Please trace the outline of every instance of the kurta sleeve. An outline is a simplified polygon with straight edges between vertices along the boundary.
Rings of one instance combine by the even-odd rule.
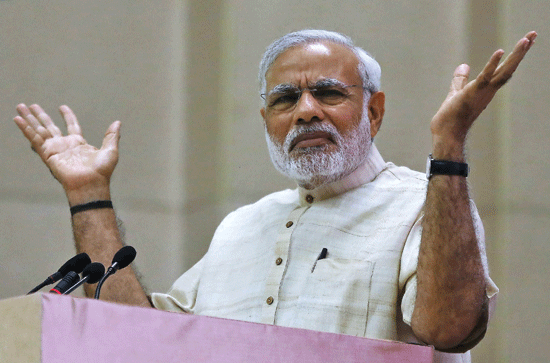
[[[166,311],[192,313],[195,306],[200,280],[204,258],[204,257],[180,277],[177,279],[167,293],[154,293],[150,296],[154,307]]]

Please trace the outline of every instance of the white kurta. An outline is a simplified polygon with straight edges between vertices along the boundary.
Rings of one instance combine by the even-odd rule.
[[[152,302],[160,309],[344,334],[380,339],[414,341],[410,324],[416,293],[416,270],[422,230],[421,226],[427,183],[425,175],[384,161],[373,144],[366,163],[346,178],[310,191],[304,189],[286,190],[269,195],[253,204],[240,208],[227,216],[217,229],[207,254],[193,267],[178,279],[167,294],[153,293]],[[469,362],[469,354],[440,354],[439,362]],[[486,265],[483,231],[479,217],[474,207],[474,218],[482,253],[482,259]],[[488,297],[494,296],[498,290],[486,272]],[[317,260],[323,248],[327,249],[326,258]]]

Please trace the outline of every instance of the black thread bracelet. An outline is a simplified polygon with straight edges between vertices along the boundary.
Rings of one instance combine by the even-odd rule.
[[[95,209],[109,208],[113,209],[113,205],[111,201],[109,200],[97,200],[99,201],[95,201],[70,207],[70,212],[72,217],[73,216],[77,213],[88,210]]]

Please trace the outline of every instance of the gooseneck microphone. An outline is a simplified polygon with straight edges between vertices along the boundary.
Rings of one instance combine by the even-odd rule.
[[[105,268],[102,263],[97,262],[93,262],[85,267],[82,273],[82,278],[77,283],[73,285],[67,290],[62,294],[66,295],[69,294],[84,283],[93,284],[97,282],[101,279],[105,272]]]
[[[50,290],[51,293],[62,294],[67,290],[73,285],[80,280],[80,278],[77,273],[73,271],[69,271],[63,278],[55,287]]]
[[[94,298],[99,299],[101,287],[107,278],[115,273],[120,269],[127,267],[136,257],[136,250],[131,246],[124,246],[114,255],[111,266],[107,270],[105,274],[101,279],[98,284],[96,289]]]
[[[90,257],[85,253],[80,253],[69,260],[62,266],[60,267],[58,271],[51,275],[47,278],[40,284],[27,293],[27,295],[35,292],[39,290],[45,286],[52,284],[63,278],[68,272],[73,271],[77,273],[77,274],[83,271],[86,266],[91,263]]]

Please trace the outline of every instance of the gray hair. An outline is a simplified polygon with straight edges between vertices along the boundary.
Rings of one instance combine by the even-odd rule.
[[[258,77],[260,85],[260,93],[266,93],[266,74],[269,69],[278,56],[288,49],[295,46],[323,41],[327,41],[345,46],[352,50],[358,59],[359,63],[357,68],[362,80],[363,86],[370,94],[380,91],[380,85],[381,69],[379,63],[363,49],[354,45],[352,39],[340,33],[323,30],[315,30],[307,29],[287,34],[275,41],[267,47],[260,63]]]

